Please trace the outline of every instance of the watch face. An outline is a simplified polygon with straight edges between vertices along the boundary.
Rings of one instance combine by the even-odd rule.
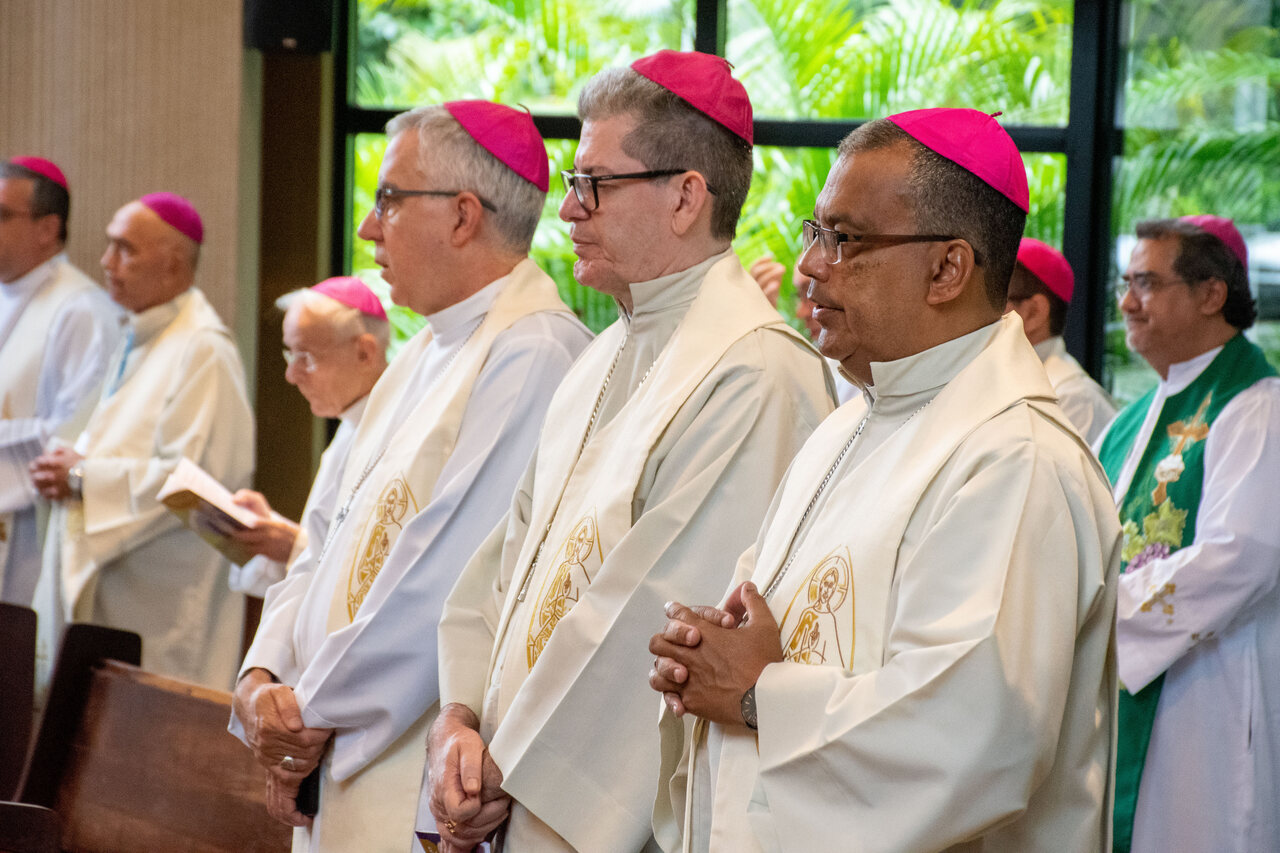
[[[743,694],[740,703],[741,714],[744,724],[752,730],[756,730],[758,725],[756,704],[755,699],[755,687],[754,685]]]

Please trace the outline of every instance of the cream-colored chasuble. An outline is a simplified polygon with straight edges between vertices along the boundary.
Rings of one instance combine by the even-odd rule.
[[[1112,621],[1119,538],[1118,523],[1101,501],[1108,491],[1096,462],[1052,401],[1052,391],[1015,317],[899,362],[874,366],[876,403],[847,405],[823,423],[794,461],[753,551],[744,554],[737,573],[765,592],[779,626],[785,661],[766,668],[756,687],[760,731],[663,716],[663,766],[654,830],[664,850],[912,850],[1103,851],[1108,830],[1115,684]]]
[[[641,849],[648,842],[658,754],[650,697],[644,678],[644,642],[665,599],[709,600],[721,592],[736,555],[748,544],[787,463],[831,407],[830,379],[818,354],[780,320],[733,254],[728,251],[680,273],[631,286],[636,312],[622,318],[585,351],[554,397],[534,460],[513,500],[507,520],[475,554],[450,595],[440,625],[441,701],[462,701],[474,710],[515,803],[506,836],[509,849],[565,850]],[[599,402],[595,427],[586,429]],[[556,574],[573,585],[552,584]]]
[[[229,589],[227,561],[154,498],[166,478],[185,455],[231,489],[249,486],[253,468],[253,421],[245,390],[243,369],[230,334],[199,289],[191,288],[169,302],[132,316],[136,344],[109,369],[109,376],[120,376],[119,388],[105,390],[75,447],[84,457],[83,499],[58,502],[53,509],[36,600],[40,621],[37,681],[46,683],[65,621],[92,622],[138,632],[143,640],[142,664],[145,669],[223,689],[230,688],[239,656],[244,611],[243,598]]]
[[[48,504],[37,499],[27,469],[45,442],[54,437],[70,442],[84,426],[95,400],[95,392],[115,343],[119,312],[96,285],[69,261],[60,253],[13,281],[0,285],[0,600],[28,607],[39,575]]]
[[[646,371],[631,397],[613,392],[604,385],[626,340],[626,327],[619,321],[604,332],[596,344],[566,379],[566,387],[583,389],[586,393],[558,394],[549,411],[539,452],[532,524],[521,551],[515,583],[522,592],[509,597],[491,667],[491,692],[483,717],[487,729],[496,728],[558,626],[590,586],[610,550],[634,522],[632,500],[650,452],[676,412],[719,361],[727,347],[758,328],[769,327],[791,332],[772,311],[738,296],[746,277],[736,256],[730,255],[710,266],[702,287],[679,328],[697,329],[719,320],[718,334],[681,334],[679,329]],[[600,425],[600,411],[611,401],[615,416]],[[633,585],[642,577],[638,573],[626,583]]]
[[[473,386],[498,335],[522,318],[543,311],[567,312],[553,281],[528,258],[514,268],[482,321],[419,401],[403,401],[399,394],[431,339],[429,329],[418,334],[402,351],[372,391],[347,464],[339,494],[342,507],[335,518],[319,561],[339,560],[346,568],[346,580],[335,585],[328,621],[330,633],[351,624],[404,526],[430,498],[440,472],[452,453]],[[320,817],[311,833],[295,832],[294,850],[388,850],[411,841],[425,761],[425,734],[438,709],[438,702],[375,760],[351,778],[338,782],[327,772],[321,787]],[[413,407],[407,416],[401,407],[406,404]]]

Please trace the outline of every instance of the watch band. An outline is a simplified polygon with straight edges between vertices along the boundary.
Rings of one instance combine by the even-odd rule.
[[[755,685],[752,685],[742,696],[740,702],[740,709],[743,722],[747,727],[754,731],[758,729],[758,718],[755,693]]]

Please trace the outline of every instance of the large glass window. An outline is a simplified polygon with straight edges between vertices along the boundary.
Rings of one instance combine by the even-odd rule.
[[[353,233],[370,206],[384,139],[373,131],[394,112],[416,104],[479,96],[527,106],[543,123],[554,170],[571,164],[578,126],[570,120],[579,90],[592,73],[665,47],[717,49],[731,61],[752,98],[757,120],[756,172],[734,245],[746,265],[767,254],[792,269],[799,245],[799,221],[808,216],[834,157],[834,143],[859,121],[921,106],[956,105],[999,111],[1026,154],[1033,200],[1028,233],[1060,246],[1066,227],[1068,133],[1092,133],[1082,122],[1068,126],[1074,28],[1072,0],[870,0],[846,3],[813,0],[432,0],[352,0],[348,93],[339,105],[339,124],[347,127],[346,250],[350,268],[373,282],[377,277],[369,249]],[[579,286],[572,279],[573,256],[567,226],[555,215],[562,191],[554,181],[533,255],[558,282],[565,299],[593,329],[603,328],[617,315],[611,301]],[[794,292],[788,274],[779,307],[791,319]],[[402,311],[396,323],[405,333],[417,327],[414,318]]]
[[[1259,321],[1248,336],[1265,349],[1272,363],[1280,365],[1280,34],[1280,4],[1273,0],[1144,0],[1125,4],[1122,21],[1126,60],[1122,92],[1124,141],[1113,190],[1114,263],[1117,272],[1127,266],[1136,223],[1144,219],[1210,213],[1234,219],[1249,247],[1249,276],[1259,308]],[[1125,346],[1123,325],[1113,301],[1107,335],[1107,364],[1116,396],[1127,401],[1138,396],[1157,381],[1154,372]]]

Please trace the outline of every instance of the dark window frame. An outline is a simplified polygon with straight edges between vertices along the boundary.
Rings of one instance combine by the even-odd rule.
[[[1068,123],[1065,127],[1010,126],[1006,128],[1022,152],[1065,154],[1067,166],[1063,251],[1075,271],[1079,287],[1069,309],[1066,336],[1067,348],[1094,377],[1102,376],[1111,261],[1111,200],[1114,161],[1121,149],[1121,133],[1116,120],[1121,67],[1120,14],[1122,0],[1074,0]],[[334,44],[333,202],[330,263],[332,274],[346,274],[350,262],[347,241],[352,226],[350,206],[354,136],[361,133],[381,133],[398,110],[359,107],[347,100],[351,67],[350,46],[356,12],[354,0],[336,0]],[[862,121],[829,121],[758,119],[753,123],[757,145],[831,148]],[[727,26],[727,0],[696,0],[694,47],[701,51],[724,55]],[[575,116],[534,114],[535,125],[547,139],[578,139],[582,128]]]

